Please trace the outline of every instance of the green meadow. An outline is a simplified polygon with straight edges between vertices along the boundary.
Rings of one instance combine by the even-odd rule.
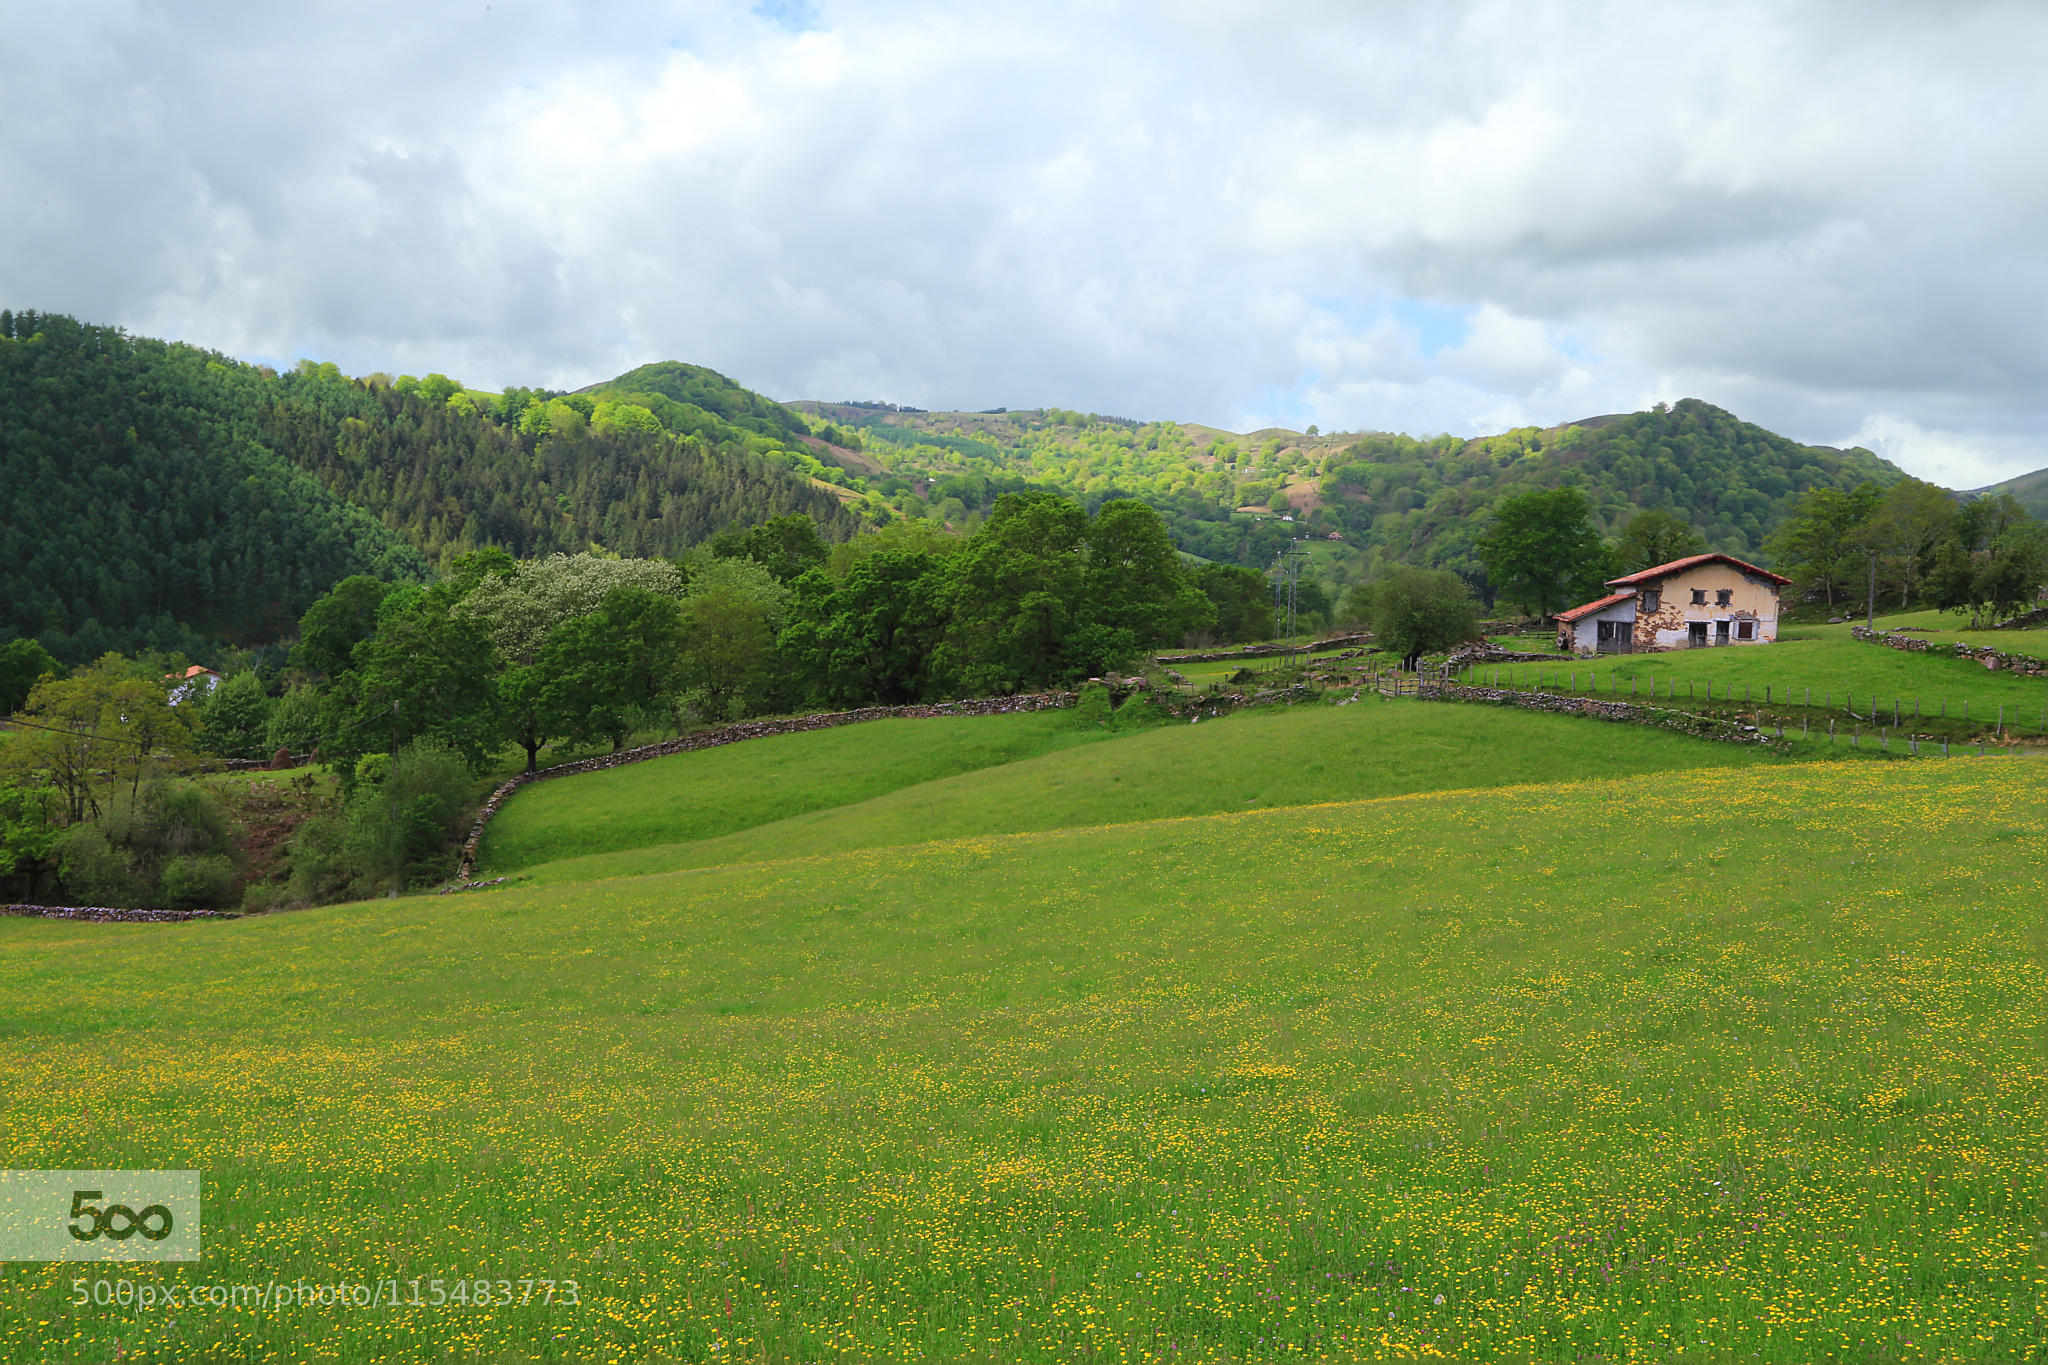
[[[0,1360],[1197,1361],[1418,1358],[1582,1360],[2042,1360],[2048,1336],[2048,1087],[2041,759],[1810,762],[1616,726],[1477,707],[1361,702],[1118,734],[995,720],[989,730],[868,726],[742,745],[529,788],[508,808],[503,848],[556,881],[178,927],[0,921],[0,1124],[11,1167],[191,1167],[205,1172],[205,1260],[119,1270],[143,1285],[397,1282],[398,1307],[152,1310],[70,1306],[79,1265],[0,1264]],[[601,857],[650,860],[632,877],[590,856],[592,826],[619,831]]]
[[[1369,692],[1353,705],[1258,710],[1213,720],[1165,724],[1136,734],[1081,730],[1067,713],[879,722],[748,742],[523,788],[489,826],[479,859],[480,878],[523,872],[536,881],[578,881],[970,835],[1016,833],[1401,795],[1453,786],[1479,788],[1785,760],[1781,755],[1643,728],[1488,707],[1399,704]]]
[[[1715,699],[1764,704],[1768,692],[1774,711],[1796,714],[1810,705],[1814,721],[1830,713],[1846,722],[1848,702],[1860,716],[1870,717],[1873,698],[1888,724],[1896,700],[1903,722],[1910,722],[1917,701],[1923,722],[1937,722],[1944,713],[1958,735],[1967,702],[1970,731],[1993,728],[2003,706],[2005,724],[2030,740],[2048,735],[2048,677],[2020,677],[1948,655],[1904,651],[1852,638],[1849,625],[1787,625],[1778,640],[1767,645],[1714,648],[1514,664],[1478,669],[1473,680],[1487,683],[1496,676],[1515,685],[1584,689],[1590,673],[1595,691],[1625,699],[1659,699],[1706,702],[1710,684]],[[1958,638],[1936,630],[1926,637],[1937,642]],[[2002,647],[2025,650],[2015,639]]]
[[[1967,617],[1951,611],[1926,610],[1877,616],[1875,624],[1878,630],[1908,630],[1938,644],[1960,642],[2048,659],[2048,627],[2012,629],[1971,628]]]

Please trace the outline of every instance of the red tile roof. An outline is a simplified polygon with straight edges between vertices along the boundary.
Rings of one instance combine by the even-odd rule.
[[[1730,564],[1747,573],[1774,581],[1782,585],[1790,584],[1792,580],[1721,552],[1711,552],[1686,557],[1607,581],[1609,587],[1636,585],[1665,577],[1691,567],[1717,561]]]
[[[1570,623],[1603,609],[1632,599],[1636,595],[1632,589],[1615,593],[1592,602],[1557,613],[1555,620],[1561,623]]]

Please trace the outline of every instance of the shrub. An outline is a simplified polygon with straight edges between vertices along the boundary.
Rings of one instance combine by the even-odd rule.
[[[321,742],[322,706],[318,692],[310,686],[299,686],[289,690],[270,707],[265,732],[265,744],[272,750],[281,747],[299,757],[316,749]]]
[[[223,853],[231,846],[230,826],[212,793],[200,783],[156,780],[142,786],[133,801],[116,808],[102,824],[109,841],[126,849],[143,868],[154,869],[171,856]]]
[[[340,815],[324,815],[305,821],[294,834],[289,845],[289,875],[285,897],[293,905],[310,905],[340,898],[348,892],[354,878],[343,849],[347,825]]]
[[[59,844],[59,867],[67,898],[71,903],[123,907],[141,906],[146,888],[131,868],[126,854],[111,843],[98,825],[79,824],[66,831]]]
[[[167,907],[185,909],[220,907],[227,903],[236,875],[235,865],[228,857],[217,854],[193,854],[173,857],[165,862],[161,871],[159,900]]]
[[[1116,730],[1135,729],[1162,723],[1170,719],[1155,697],[1148,693],[1138,693],[1117,708],[1112,718],[1112,725]]]
[[[207,692],[198,707],[201,726],[198,741],[202,748],[224,757],[248,759],[265,757],[268,726],[273,703],[267,695],[260,678],[253,670],[246,670],[230,677]]]
[[[331,856],[335,864],[328,878],[339,877],[351,894],[363,895],[430,882],[445,872],[447,859],[473,802],[476,782],[461,754],[435,740],[421,739],[389,756],[369,755],[358,769],[359,782],[348,801],[337,846],[322,853],[317,834],[308,850],[314,857]]]
[[[1113,719],[1114,707],[1107,687],[1100,683],[1088,683],[1081,689],[1076,706],[1071,711],[1073,723],[1081,728],[1097,728],[1109,725]]]

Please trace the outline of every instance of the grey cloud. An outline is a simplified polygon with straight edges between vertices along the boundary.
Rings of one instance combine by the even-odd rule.
[[[1402,5],[984,6],[824,2],[791,17],[720,4],[493,4],[456,10],[382,3],[333,12],[261,5],[44,7],[0,32],[0,76],[19,115],[0,139],[0,301],[126,323],[247,354],[315,354],[355,370],[440,368],[478,383],[581,383],[654,357],[709,363],[778,396],[885,397],[928,405],[1060,405],[1212,422],[1470,430],[1505,421],[1549,422],[1692,392],[1807,440],[1838,440],[1866,429],[1959,480],[2048,463],[2024,433],[2042,428],[2048,283],[2035,248],[2048,177],[2030,143],[2048,108],[2033,76],[2048,55],[2048,16],[2014,5]],[[1481,318],[1465,344],[1427,355],[1386,313],[1404,295]]]

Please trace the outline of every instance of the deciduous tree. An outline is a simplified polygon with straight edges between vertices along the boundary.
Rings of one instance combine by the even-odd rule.
[[[1589,505],[1580,489],[1569,486],[1506,497],[1495,506],[1490,522],[1474,544],[1497,591],[1516,599],[1535,615],[1546,616],[1595,594],[1609,575],[1612,560],[1591,520]]]

